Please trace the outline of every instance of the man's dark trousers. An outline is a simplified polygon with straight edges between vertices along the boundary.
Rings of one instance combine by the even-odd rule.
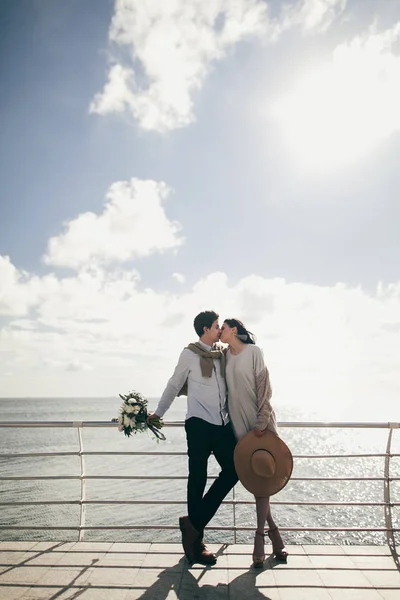
[[[189,463],[189,469],[187,493],[188,503],[188,515],[193,526],[199,531],[202,537],[204,528],[213,517],[225,497],[238,481],[237,475],[235,470],[233,457],[236,440],[230,423],[226,425],[215,425],[196,417],[191,417],[185,423]],[[208,460],[212,452],[221,468],[220,474],[203,497],[207,481],[207,472]]]

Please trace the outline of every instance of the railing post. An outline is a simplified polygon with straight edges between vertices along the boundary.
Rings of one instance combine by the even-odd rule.
[[[393,559],[395,562],[397,567],[400,568],[400,563],[396,548],[396,545],[394,537],[392,515],[392,509],[390,489],[390,469],[391,449],[391,445],[393,430],[392,426],[389,422],[389,432],[387,441],[386,452],[384,467],[384,501],[385,503],[384,508],[386,532],[387,543],[388,543]]]
[[[84,535],[84,530],[86,515],[86,505],[84,502],[86,499],[86,488],[85,469],[85,465],[83,449],[82,422],[74,422],[74,427],[77,427],[77,431],[79,444],[80,470],[81,493],[80,496],[80,518],[79,533],[78,542],[83,541]]]

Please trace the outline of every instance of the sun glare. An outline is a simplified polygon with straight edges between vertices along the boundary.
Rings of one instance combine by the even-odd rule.
[[[285,138],[296,160],[303,166],[314,169],[329,169],[348,162],[360,157],[375,145],[377,141],[392,134],[394,122],[398,120],[395,99],[397,94],[393,94],[390,78],[380,64],[375,64],[371,61],[352,60],[353,55],[344,56],[303,76],[284,97],[276,100],[272,108],[273,116],[281,123]]]

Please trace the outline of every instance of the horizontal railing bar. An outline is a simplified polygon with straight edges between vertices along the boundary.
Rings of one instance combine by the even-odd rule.
[[[27,501],[5,502],[0,502],[0,506],[13,506],[11,507],[34,505],[78,505],[82,504],[89,505],[187,505],[186,500],[94,500],[75,500],[61,501]],[[400,506],[400,502],[357,502],[323,501],[319,502],[315,501],[271,501],[271,505],[310,506],[392,506]],[[221,504],[230,505],[254,505],[256,501],[246,500],[224,500]]]
[[[117,456],[156,456],[187,456],[187,452],[124,452],[114,451],[106,452],[84,451],[81,453],[77,451],[75,452],[67,452],[59,453],[55,452],[43,453],[20,453],[0,454],[0,458],[34,457],[65,456],[71,455],[78,456]]]
[[[69,452],[47,452],[33,453],[35,452],[29,453],[18,453],[0,454],[0,458],[8,458],[6,459],[13,458],[39,457],[66,456],[79,456],[79,451],[71,451]]]
[[[97,451],[85,451],[81,453],[84,456],[169,456],[187,456],[187,452],[157,452],[153,451],[145,452],[123,451],[95,452]],[[382,453],[380,454],[339,454],[313,455],[293,455],[293,459],[310,459],[333,458],[383,458],[388,456],[391,458],[400,457],[400,454],[388,454]],[[80,452],[77,451],[73,452],[56,452],[24,453],[12,453],[0,454],[0,458],[40,457],[59,456],[80,456]]]
[[[330,458],[385,458],[388,456],[391,458],[400,457],[400,454],[392,454],[378,453],[376,454],[337,454],[315,455],[293,455],[293,458],[299,459]]]
[[[278,426],[284,428],[373,428],[400,429],[400,422],[319,422],[315,421],[307,422],[300,422],[278,422]],[[20,427],[22,428],[37,427],[117,427],[119,423],[104,421],[15,421],[0,421],[0,427]],[[164,427],[183,427],[184,421],[164,422]]]
[[[62,526],[0,526],[0,530],[46,530],[50,531],[65,530],[74,531],[83,530],[87,531],[118,530],[179,530],[176,525],[163,525],[125,525],[121,526],[115,525],[110,526],[86,526],[82,527]],[[279,527],[280,531],[324,531],[347,532],[388,532],[386,531],[400,532],[400,528],[392,528],[394,529],[366,527],[364,528],[348,527],[344,528],[336,527],[311,527],[303,526],[301,527]],[[235,527],[221,526],[210,526],[205,528],[209,530],[226,531],[250,531],[254,532],[254,527],[239,526]]]
[[[84,476],[76,475],[58,475],[56,476],[0,476],[0,481],[19,481],[42,480],[79,480],[83,479],[88,480],[186,480],[188,476],[164,476],[126,475],[88,475]],[[400,477],[366,477],[362,478],[352,477],[291,477],[291,481],[339,481],[400,481]],[[217,476],[208,476],[207,479],[217,479]]]

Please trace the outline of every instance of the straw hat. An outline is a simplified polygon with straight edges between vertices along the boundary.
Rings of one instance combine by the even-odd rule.
[[[293,457],[287,445],[275,434],[268,430],[258,437],[251,431],[241,438],[235,447],[234,456],[235,467],[238,477],[245,488],[256,496],[264,497],[273,495],[283,489],[291,477],[293,466]]]

